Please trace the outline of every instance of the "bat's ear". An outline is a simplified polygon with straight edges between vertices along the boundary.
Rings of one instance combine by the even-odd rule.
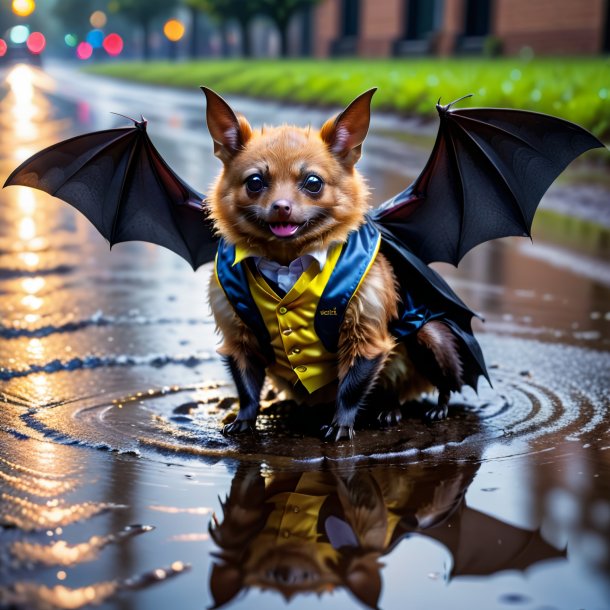
[[[326,121],[320,132],[321,139],[328,145],[331,152],[346,166],[351,167],[357,162],[361,155],[361,147],[368,131],[370,119],[370,106],[372,97],[376,91],[375,87],[360,95],[340,114]]]
[[[207,103],[206,116],[207,125],[214,142],[214,153],[225,163],[231,160],[242,149],[252,134],[251,126],[243,116],[237,116],[224,99],[209,88],[201,86],[202,90],[206,96]]]
[[[222,564],[214,563],[212,569],[210,580],[210,587],[213,599],[215,603],[212,608],[219,608],[227,604],[239,594],[243,587],[243,576],[238,568],[225,563]]]
[[[345,577],[345,584],[351,592],[356,597],[369,608],[378,610],[378,603],[382,588],[382,584],[380,570],[382,566],[378,561],[380,553],[372,551],[361,556],[353,558],[348,564]]]

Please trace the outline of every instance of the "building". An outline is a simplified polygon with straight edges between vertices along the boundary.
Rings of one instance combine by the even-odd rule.
[[[322,0],[311,16],[312,45],[314,54],[319,57],[353,55],[372,57],[423,55],[446,55],[476,53],[514,55],[527,46],[536,54],[590,55],[610,52],[610,0]]]

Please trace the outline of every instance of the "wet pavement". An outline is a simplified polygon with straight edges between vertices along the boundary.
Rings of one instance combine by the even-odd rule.
[[[481,383],[480,394],[455,395],[449,420],[428,427],[417,407],[409,408],[401,425],[393,431],[361,430],[353,443],[323,444],[310,431],[311,417],[268,395],[256,438],[228,440],[218,430],[235,409],[234,391],[214,350],[216,338],[206,302],[207,265],[195,273],[177,255],[147,244],[120,244],[111,252],[95,230],[67,205],[37,191],[14,186],[0,193],[0,549],[0,608],[79,608],[94,604],[104,608],[270,608],[359,608],[608,609],[610,597],[610,198],[603,167],[585,159],[552,189],[534,226],[534,240],[508,239],[486,244],[467,255],[459,270],[438,266],[463,299],[487,319],[475,325],[492,375],[493,389]],[[78,133],[126,124],[110,111],[148,119],[153,142],[183,179],[204,192],[218,169],[205,127],[203,95],[95,79],[55,66],[46,73],[20,66],[4,73],[0,104],[1,172],[4,177],[21,161],[45,146]],[[377,116],[360,165],[379,203],[402,189],[425,164],[431,127]],[[329,112],[234,100],[253,122],[320,124]]]

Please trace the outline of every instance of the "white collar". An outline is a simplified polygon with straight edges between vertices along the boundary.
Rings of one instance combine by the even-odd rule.
[[[305,254],[292,261],[289,265],[285,265],[288,267],[296,261],[307,262],[307,256],[317,261],[321,270],[327,262],[328,250],[316,250]],[[232,265],[235,265],[247,258],[252,258],[257,261],[264,257],[261,257],[251,254],[247,248],[238,244],[235,249],[235,257]],[[270,263],[275,263],[279,267],[285,266],[270,259],[264,259]]]
[[[325,266],[327,259],[327,251],[322,250],[318,250],[310,253],[307,253],[299,258],[303,258],[309,256],[318,262],[320,270]]]

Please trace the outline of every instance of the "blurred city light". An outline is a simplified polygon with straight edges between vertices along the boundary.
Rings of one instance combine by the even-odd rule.
[[[75,34],[69,33],[65,35],[64,40],[65,44],[70,47],[76,47],[76,46],[78,42],[78,38]]]
[[[46,45],[46,40],[44,36],[41,32],[32,32],[28,38],[26,44],[28,49],[34,54],[40,54],[44,49]]]
[[[30,31],[27,25],[18,25],[11,28],[10,33],[10,39],[12,43],[17,44],[21,44],[27,41]]]
[[[8,46],[6,42],[2,39],[0,39],[0,57],[3,57],[6,53]]]
[[[177,42],[183,37],[185,32],[185,28],[183,24],[179,21],[175,19],[171,19],[166,22],[163,29],[163,32],[167,39],[173,42]]]
[[[86,42],[90,44],[92,48],[96,49],[102,47],[103,42],[104,38],[104,34],[102,30],[96,29],[89,31],[86,37]]]
[[[12,9],[13,13],[21,17],[26,17],[33,13],[36,7],[34,0],[12,0]]]
[[[87,42],[82,42],[77,45],[76,52],[78,59],[85,60],[89,59],[92,55],[93,51],[93,47]]]
[[[111,33],[104,38],[103,44],[103,48],[109,55],[113,56],[117,56],[122,52],[123,48],[123,39],[119,35],[115,33]]]
[[[93,28],[100,29],[104,27],[107,22],[107,18],[105,13],[101,10],[97,10],[91,14],[90,19],[90,23]]]

